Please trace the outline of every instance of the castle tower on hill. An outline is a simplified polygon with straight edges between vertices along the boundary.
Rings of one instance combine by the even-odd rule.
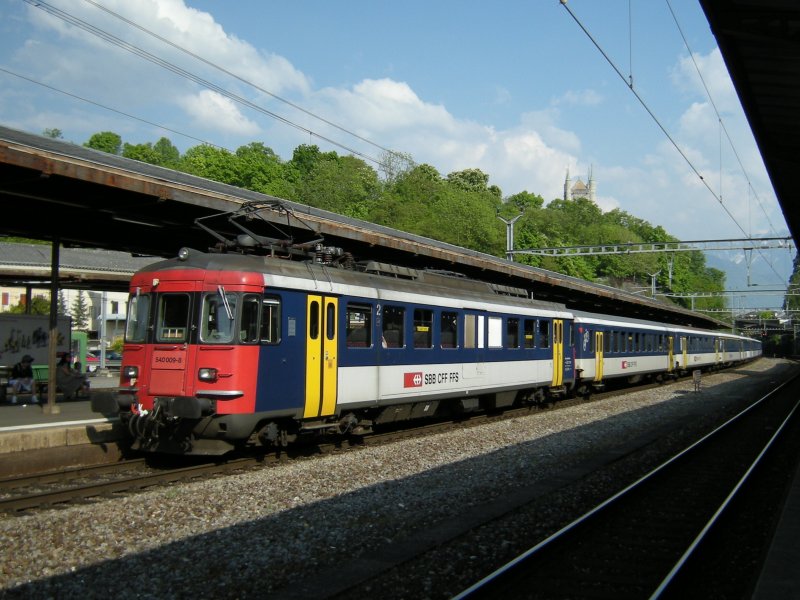
[[[590,166],[588,177],[588,185],[583,183],[579,177],[573,185],[569,173],[569,168],[567,168],[564,186],[564,201],[571,200],[583,197],[594,203],[596,202],[596,183],[593,177],[592,170]]]

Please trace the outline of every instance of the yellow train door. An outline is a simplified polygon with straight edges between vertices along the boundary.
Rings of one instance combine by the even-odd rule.
[[[595,332],[595,374],[594,381],[600,383],[603,378],[603,343],[604,343],[602,330]]]
[[[307,299],[306,339],[306,376],[304,418],[324,417],[335,414],[336,408],[338,381],[337,340],[338,336],[337,325],[338,299],[310,294]]]
[[[557,319],[553,319],[553,374],[552,387],[562,386],[563,382],[563,368],[564,364],[563,351],[563,320]]]

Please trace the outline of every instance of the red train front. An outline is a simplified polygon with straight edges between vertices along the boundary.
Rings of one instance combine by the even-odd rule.
[[[218,454],[232,449],[231,440],[246,438],[256,424],[244,415],[253,415],[255,408],[259,344],[269,339],[272,307],[263,299],[263,274],[247,270],[215,269],[205,261],[195,265],[186,250],[179,259],[157,263],[132,278],[118,403],[139,446],[146,450],[201,454]],[[259,327],[259,317],[262,310],[266,316],[263,327]]]

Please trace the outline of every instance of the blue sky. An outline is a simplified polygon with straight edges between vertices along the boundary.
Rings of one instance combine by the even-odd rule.
[[[692,163],[688,163],[558,0],[512,0],[491,4],[474,0],[408,1],[352,0],[340,3],[304,0],[294,2],[197,0],[47,0],[46,4],[116,36],[292,122],[369,157],[381,159],[381,147],[408,153],[419,163],[430,163],[442,173],[473,167],[482,169],[506,196],[526,189],[549,200],[562,196],[566,170],[585,181],[590,168],[597,183],[597,203],[604,209],[621,208],[686,240],[788,235],[784,219],[707,21],[697,0],[569,0],[568,6],[618,68]],[[82,144],[95,132],[112,130],[131,143],[152,142],[165,135],[182,150],[204,140],[233,150],[252,141],[262,141],[287,160],[296,146],[307,142],[344,154],[347,150],[243,105],[117,47],[22,0],[0,3],[0,68],[167,128],[163,129],[75,99],[0,71],[0,123],[35,133],[58,127],[66,140]],[[787,281],[791,267],[791,253],[773,251],[754,256],[753,267],[763,286]],[[153,38],[98,8],[98,4],[241,77],[235,79]],[[718,254],[709,261],[728,270],[731,288],[746,274],[728,264],[743,263],[741,253]],[[242,79],[375,143],[367,144],[247,84]],[[712,97],[706,95],[695,62]],[[714,104],[728,133],[721,131]]]

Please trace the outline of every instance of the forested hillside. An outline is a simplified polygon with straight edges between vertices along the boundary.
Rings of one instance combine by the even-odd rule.
[[[660,226],[655,226],[622,210],[604,212],[587,198],[546,200],[533,192],[524,191],[505,196],[500,188],[489,184],[490,175],[474,168],[442,175],[429,164],[415,165],[409,156],[385,155],[381,173],[360,158],[322,151],[315,145],[298,145],[290,160],[284,160],[262,142],[254,142],[233,152],[210,145],[197,145],[182,153],[166,138],[147,144],[127,144],[114,132],[101,132],[92,136],[85,146],[271,195],[498,256],[505,256],[506,225],[497,216],[509,219],[521,214],[515,225],[515,249],[641,242],[679,241]],[[514,260],[592,281],[649,294],[652,273],[657,273],[658,292],[696,292],[724,290],[724,272],[707,266],[701,252],[680,252],[668,254],[641,254],[559,258],[517,255]],[[695,301],[695,308],[722,307],[721,298],[704,298]],[[677,302],[689,307],[688,300]]]

